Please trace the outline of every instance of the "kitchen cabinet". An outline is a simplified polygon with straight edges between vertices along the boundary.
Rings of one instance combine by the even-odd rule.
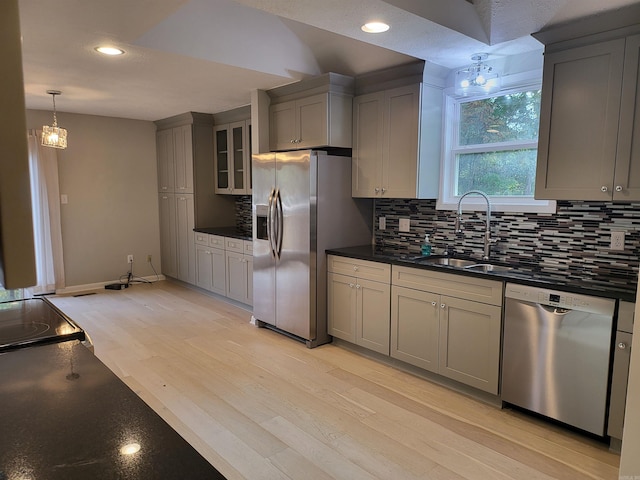
[[[351,77],[334,73],[328,73],[323,75],[266,91],[269,101],[269,151],[276,151],[331,147],[342,148],[352,148],[352,103],[355,80]]]
[[[244,120],[223,125],[214,126],[215,193],[220,194],[251,194],[251,120]]]
[[[389,356],[390,312],[390,266],[386,264],[333,256],[328,256],[328,289],[327,296],[328,334]]]
[[[614,38],[616,33],[609,33],[604,41],[602,35],[548,45],[545,50],[535,197],[540,199],[622,201],[640,201],[640,98],[638,82],[640,34]]]
[[[392,272],[391,307],[391,337],[390,353],[392,357],[492,394],[498,394],[502,303],[502,282],[420,269],[394,266]]]
[[[160,237],[161,257],[162,271],[166,276],[177,277],[177,258],[176,219],[175,194],[171,193],[159,193],[159,211]]]
[[[351,148],[351,108],[352,97],[343,95],[330,93],[322,93],[305,98],[274,104],[270,108],[270,147],[272,151],[277,151],[323,147],[334,147]]]
[[[440,161],[440,142],[442,106],[442,89],[418,83],[391,88],[354,97],[353,109],[352,197],[391,198],[437,198]]]
[[[225,241],[225,250],[227,285],[226,292],[226,296],[243,303],[250,305],[253,303],[253,256],[247,253],[247,249],[250,242],[242,240],[227,238]]]
[[[193,236],[194,221],[193,206],[194,198],[192,194],[159,193],[160,230],[162,272],[167,275],[189,283],[195,283],[195,250]]]
[[[159,130],[156,132],[161,249],[161,270],[163,274],[192,284],[196,283],[196,256],[193,227],[198,226],[214,227],[233,224],[235,220],[235,200],[215,194],[214,187],[213,150],[213,116],[189,111],[184,114],[154,122]]]
[[[226,263],[224,245],[224,237],[195,232],[196,266],[196,285],[206,290],[214,292],[222,295],[226,295]]]

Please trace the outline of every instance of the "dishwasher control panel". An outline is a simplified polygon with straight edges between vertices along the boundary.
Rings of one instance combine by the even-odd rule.
[[[615,300],[585,295],[540,288],[523,285],[507,283],[505,290],[505,298],[510,298],[524,301],[536,304],[551,306],[569,310],[577,310],[587,312],[607,314],[613,312],[615,308]]]

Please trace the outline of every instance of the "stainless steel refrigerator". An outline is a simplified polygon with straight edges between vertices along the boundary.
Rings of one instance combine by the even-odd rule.
[[[303,340],[309,348],[331,341],[327,331],[326,298],[326,249],[371,243],[372,205],[371,200],[354,200],[351,196],[351,159],[318,151],[305,150],[253,155],[252,171],[253,175],[252,211],[253,219],[253,315],[259,325],[272,327]]]

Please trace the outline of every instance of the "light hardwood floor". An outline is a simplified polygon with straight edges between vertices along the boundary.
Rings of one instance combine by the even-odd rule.
[[[619,456],[610,453],[605,445],[517,412],[496,408],[330,343],[312,350],[286,336],[250,325],[250,312],[165,280],[152,285],[135,285],[124,291],[101,290],[92,295],[51,297],[52,302],[90,333],[97,356],[229,479],[349,479],[403,480],[408,479],[618,479]]]

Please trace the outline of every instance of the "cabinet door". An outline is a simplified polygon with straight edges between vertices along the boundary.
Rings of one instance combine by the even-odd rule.
[[[225,252],[223,249],[211,248],[212,276],[211,291],[212,291],[221,295],[226,295],[226,263]]]
[[[193,176],[193,153],[192,130],[191,125],[186,125],[173,129],[174,156],[175,158],[175,193],[194,193]]]
[[[241,194],[245,193],[245,173],[246,159],[245,148],[246,144],[245,131],[245,121],[233,123],[229,125],[231,151],[230,164],[232,170],[231,175],[231,193],[237,194]]]
[[[229,133],[229,125],[219,125],[214,128],[214,147],[215,179],[215,193],[222,194],[227,194],[231,193],[232,182],[231,179],[231,154],[229,150],[230,146]]]
[[[251,121],[247,120],[245,123],[245,148],[244,152],[245,162],[245,178],[244,183],[245,187],[245,194],[252,194],[252,130]]]
[[[616,153],[622,82],[623,60],[625,40],[619,39],[587,46],[546,54],[544,61],[535,197],[541,199],[576,200],[612,200],[613,176]]]
[[[356,289],[357,295],[356,324],[356,344],[389,356],[390,346],[390,285],[361,279],[357,279]]]
[[[245,259],[247,267],[247,298],[245,303],[249,305],[253,305],[253,257],[245,254]]]
[[[157,153],[158,183],[158,191],[164,193],[173,193],[175,184],[174,161],[173,133],[171,129],[169,130],[158,131],[156,135]]]
[[[385,95],[384,116],[385,146],[383,151],[381,196],[391,198],[417,198],[417,188],[419,127],[419,119],[421,100],[420,83],[388,90]]]
[[[244,303],[248,303],[249,291],[248,263],[244,255],[240,253],[225,251],[226,262],[227,286],[226,295],[231,298]]]
[[[270,151],[276,151],[289,150],[293,148],[297,148],[296,117],[296,108],[295,101],[290,101],[270,106],[270,122],[269,126],[270,144]]]
[[[211,248],[196,243],[195,247],[196,259],[196,285],[207,290],[212,290],[213,271],[212,267]]]
[[[393,286],[391,293],[391,340],[390,344],[391,356],[398,359],[427,370],[438,373],[438,345],[440,301],[439,295],[401,287]]]
[[[318,94],[307,98],[296,100],[296,121],[297,143],[295,148],[309,148],[325,146],[329,146],[328,129],[328,94]]]
[[[193,229],[194,227],[194,199],[192,194],[180,195],[176,194],[176,238],[177,278],[188,283],[195,284],[195,241]]]
[[[161,272],[166,275],[172,277],[177,277],[177,256],[176,215],[175,194],[159,194],[159,212],[161,256]]]
[[[614,183],[614,200],[627,201],[640,201],[640,85],[638,81],[640,77],[640,34],[626,38],[623,82],[619,130]]]
[[[333,273],[328,273],[327,297],[328,333],[331,335],[356,344],[356,291],[355,287],[356,281],[355,277],[351,277]]]
[[[501,307],[479,303],[456,298],[443,296],[440,300],[444,306],[440,320],[439,363],[438,373],[465,384],[493,394],[498,394],[499,365],[500,361]]]
[[[382,181],[383,135],[383,114],[384,92],[376,92],[370,94],[362,95],[354,98],[353,109],[353,125],[352,192],[352,197],[374,197],[381,191]]]

